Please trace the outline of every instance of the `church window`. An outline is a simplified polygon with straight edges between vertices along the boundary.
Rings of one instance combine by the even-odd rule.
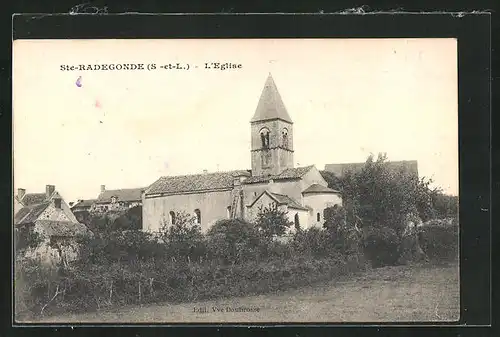
[[[318,222],[321,221],[321,217],[319,211],[317,214],[317,220]]]
[[[195,209],[194,214],[195,212],[196,219],[195,219],[197,224],[201,224],[201,211],[199,209]]]
[[[294,219],[294,224],[296,228],[299,228],[300,226],[300,222],[298,213],[296,213]]]
[[[228,206],[227,209],[227,217],[230,218],[231,216],[231,206]]]
[[[175,222],[176,218],[175,213],[174,211],[170,211],[169,214],[170,219],[170,223],[173,225],[175,225]]]
[[[288,148],[288,131],[285,127],[282,132],[282,144],[284,148]]]
[[[270,131],[266,128],[262,128],[260,132],[262,148],[266,148],[265,149],[269,148],[269,137]]]

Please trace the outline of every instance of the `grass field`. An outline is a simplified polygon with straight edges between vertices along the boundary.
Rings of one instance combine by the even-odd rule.
[[[86,323],[163,323],[186,322],[214,323],[231,322],[274,322],[315,322],[319,323],[334,322],[435,321],[455,321],[459,319],[459,276],[457,263],[439,266],[428,265],[387,267],[371,270],[365,273],[318,285],[265,295],[183,304],[151,304],[90,313],[47,317],[36,322],[65,323],[77,322]],[[233,312],[239,308],[248,308],[259,311],[245,312]]]

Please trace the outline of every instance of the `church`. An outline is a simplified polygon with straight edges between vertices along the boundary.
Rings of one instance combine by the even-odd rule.
[[[324,221],[323,214],[325,208],[343,204],[340,192],[329,188],[316,166],[294,167],[293,122],[285,107],[271,74],[268,75],[254,115],[250,122],[251,140],[251,169],[175,176],[163,176],[149,186],[142,195],[143,215],[143,231],[157,232],[165,224],[175,224],[176,216],[181,212],[193,215],[204,232],[220,219],[238,218],[252,222],[261,208],[273,205],[286,212],[290,221],[304,229],[315,226],[321,227]]]

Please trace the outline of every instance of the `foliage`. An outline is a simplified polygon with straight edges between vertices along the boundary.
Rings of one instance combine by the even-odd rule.
[[[177,259],[186,259],[189,261],[198,259],[205,255],[205,241],[201,231],[201,227],[195,222],[195,218],[184,212],[179,212],[175,214],[175,219],[174,224],[169,225],[165,220],[161,231],[161,237],[167,248],[168,255]]]
[[[286,232],[293,224],[292,222],[288,220],[287,213],[286,211],[280,210],[276,204],[273,204],[267,207],[260,208],[258,214],[257,213],[256,225],[259,230],[266,238],[271,238],[274,236],[279,236],[285,234]]]
[[[388,265],[394,265],[398,263],[400,256],[400,251],[401,239],[394,229],[389,227],[383,227],[373,228],[374,227],[365,229],[364,251],[368,260],[370,260],[373,268],[382,267]]]
[[[37,232],[35,231],[33,226],[17,226],[14,231],[14,245],[16,254],[19,254],[30,248],[32,249],[37,247],[43,240],[42,236]]]
[[[116,219],[112,225],[114,230],[138,230],[142,229],[142,206],[134,206],[136,207],[129,208],[123,211]]]
[[[418,229],[418,236],[421,247],[430,260],[454,260],[458,259],[459,243],[458,226],[430,225],[424,225]]]
[[[257,229],[254,225],[239,219],[227,219],[218,221],[207,231],[208,248],[211,256],[217,259],[224,264],[237,263],[250,259],[259,258],[262,245],[262,237]]]

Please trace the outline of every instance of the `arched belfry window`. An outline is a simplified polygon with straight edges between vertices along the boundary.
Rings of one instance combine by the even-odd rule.
[[[282,145],[284,148],[288,148],[288,131],[285,127],[282,131]]]
[[[269,137],[270,133],[269,129],[265,128],[264,128],[260,130],[261,144],[263,149],[264,147],[265,149],[269,148]]]
[[[169,214],[170,219],[170,223],[173,225],[175,225],[176,219],[175,213],[174,211],[170,211]]]
[[[195,212],[195,218],[196,216],[195,220],[197,224],[201,224],[201,211],[199,209],[195,209],[194,214]]]

